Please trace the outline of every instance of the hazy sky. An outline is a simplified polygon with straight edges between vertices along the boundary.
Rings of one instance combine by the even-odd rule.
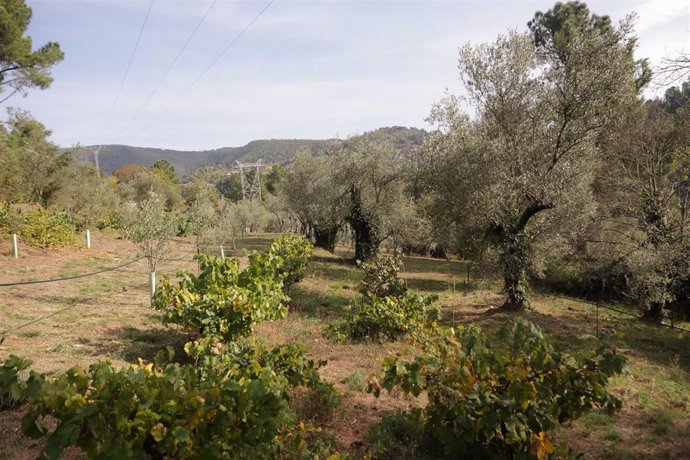
[[[425,127],[430,108],[446,91],[461,92],[457,69],[457,47],[465,42],[482,43],[511,28],[523,30],[535,11],[549,9],[556,1],[307,1],[275,0],[237,42],[181,98],[177,98],[270,1],[242,1],[217,0],[199,30],[149,103],[136,115],[213,0],[155,0],[110,124],[105,125],[149,5],[149,0],[28,0],[34,12],[29,32],[37,46],[51,40],[60,42],[66,57],[54,70],[55,83],[46,91],[31,91],[26,99],[16,95],[2,105],[25,108],[53,131],[52,139],[60,145],[110,143],[181,149],[204,149],[241,145],[253,139],[344,137],[380,127],[394,125]],[[638,55],[658,63],[662,56],[690,49],[690,0],[588,1],[591,11],[618,19],[635,10],[639,15],[637,30],[640,41]]]

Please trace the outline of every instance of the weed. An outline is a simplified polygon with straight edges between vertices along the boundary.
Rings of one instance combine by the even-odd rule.
[[[32,338],[39,337],[40,335],[40,333],[36,331],[29,331],[27,332],[26,332],[19,334],[21,337]]]
[[[348,390],[355,392],[365,392],[367,389],[367,383],[365,378],[360,371],[355,371],[345,376],[341,381],[341,382],[345,384]]]
[[[621,441],[624,439],[622,435],[620,433],[613,429],[609,429],[604,435],[604,439],[608,440],[609,441]]]

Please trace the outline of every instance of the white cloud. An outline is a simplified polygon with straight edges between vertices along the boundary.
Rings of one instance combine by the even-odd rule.
[[[690,2],[687,0],[647,0],[634,8],[638,15],[637,29],[639,33],[664,25],[681,17],[690,15]],[[686,25],[690,26],[690,22]]]

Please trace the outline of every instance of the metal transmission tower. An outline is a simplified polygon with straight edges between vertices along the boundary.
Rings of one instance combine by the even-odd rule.
[[[240,175],[242,190],[243,200],[248,200],[261,199],[261,171],[264,167],[261,159],[254,163],[243,163],[236,161],[236,167],[239,171]],[[254,172],[253,177],[248,177],[250,171]]]
[[[99,161],[99,156],[98,156],[103,146],[99,145],[100,146],[92,146],[91,149],[94,154],[94,161],[97,172],[97,174],[100,178],[101,173]]]

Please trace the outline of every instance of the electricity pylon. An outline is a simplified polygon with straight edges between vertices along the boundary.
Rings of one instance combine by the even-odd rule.
[[[99,157],[98,156],[103,146],[99,145],[100,146],[92,146],[90,147],[92,151],[94,154],[94,161],[98,176],[100,177],[101,173],[99,161]]]
[[[262,160],[259,160],[254,163],[243,163],[236,161],[236,167],[239,171],[241,180],[242,192],[243,200],[247,200],[251,201],[255,199],[261,199],[261,171],[263,168]],[[255,172],[250,181],[248,174],[251,171]]]

